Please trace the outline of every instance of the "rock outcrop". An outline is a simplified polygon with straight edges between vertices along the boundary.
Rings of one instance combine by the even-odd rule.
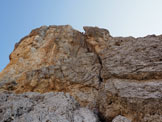
[[[126,37],[112,37],[108,30],[96,27],[84,27],[85,34],[73,29],[70,25],[65,26],[43,26],[34,30],[27,36],[20,40],[15,46],[14,50],[10,56],[10,62],[0,74],[0,88],[1,92],[8,91],[19,94],[29,92],[37,92],[41,93],[54,92],[61,92],[68,93],[75,98],[76,101],[83,107],[90,108],[88,109],[83,108],[72,114],[78,113],[75,118],[79,121],[83,121],[82,116],[87,115],[95,121],[98,121],[89,109],[96,112],[100,119],[100,121],[112,121],[117,116],[121,115],[133,122],[162,122],[162,40],[162,36],[150,35],[142,38]],[[84,121],[89,121],[89,118],[85,118]],[[122,122],[122,118],[120,118]],[[119,119],[115,120],[115,122]]]

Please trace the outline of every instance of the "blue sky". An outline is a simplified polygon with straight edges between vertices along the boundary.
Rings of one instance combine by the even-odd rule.
[[[83,31],[82,27],[86,25],[91,26],[96,26],[105,28],[109,30],[112,36],[132,36],[136,37],[143,36],[150,34],[162,34],[162,0],[0,0],[0,61],[0,72],[9,62],[9,54],[14,50],[14,44],[20,40],[23,37],[28,34],[33,29],[43,25],[62,25],[69,24],[73,26],[73,28]]]

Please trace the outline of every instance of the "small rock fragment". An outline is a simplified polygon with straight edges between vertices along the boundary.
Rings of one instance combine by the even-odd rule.
[[[112,121],[113,122],[130,122],[132,121],[123,116],[119,115],[115,117]]]

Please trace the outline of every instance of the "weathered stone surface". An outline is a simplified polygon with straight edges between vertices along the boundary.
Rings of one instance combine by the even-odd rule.
[[[162,53],[162,37],[160,36],[145,36],[147,37],[139,38],[128,37],[126,38],[121,37],[119,38],[114,38],[111,40],[109,40],[107,49],[105,49],[101,56],[102,62],[103,63],[102,76],[104,79],[108,79],[112,77],[115,77],[121,79],[131,79],[142,80],[157,79],[161,79],[162,77],[162,59],[161,61]]]
[[[152,80],[145,82],[140,82],[140,83],[136,80],[120,79],[109,79],[105,84],[105,89],[113,93],[113,94],[117,94],[122,97],[133,98],[138,98],[147,99],[152,98],[156,99],[157,97],[157,99],[162,98],[162,81],[160,80]]]
[[[112,121],[113,118],[119,115],[123,115],[134,122],[158,122],[162,121],[162,75],[162,36],[149,35],[149,36],[137,38],[131,37],[112,37],[108,30],[96,27],[84,27],[85,33],[79,32],[68,25],[66,26],[43,26],[34,30],[27,36],[23,38],[20,42],[16,44],[14,50],[10,56],[10,62],[4,70],[0,74],[0,90],[2,91],[6,90],[18,93],[31,92],[29,91],[43,93],[52,91],[55,92],[61,92],[68,93],[74,97],[78,101],[80,105],[98,111],[99,116],[106,121]],[[91,114],[86,112],[89,110],[80,109],[80,114],[75,118],[80,122],[82,117],[81,117],[84,113]]]
[[[99,77],[101,66],[98,59],[97,55],[93,52],[89,52],[86,46],[84,39],[85,38],[83,34],[73,29],[71,26],[67,25],[68,26],[50,26],[48,27],[44,26],[34,30],[27,36],[20,41],[15,47],[14,51],[10,54],[10,62],[6,68],[1,72],[0,77],[1,85],[4,89],[11,90],[15,90],[16,93],[20,93],[30,91],[34,91],[43,93],[50,91],[60,91],[67,92],[74,96],[82,105],[88,105],[92,106],[93,105],[88,103],[96,103],[96,98],[98,94],[97,90],[99,87]],[[15,85],[12,85],[14,81],[16,81]],[[4,85],[2,84],[7,83]]]
[[[114,118],[112,122],[131,122],[131,121],[127,119],[127,118],[120,115],[118,115],[118,116]]]
[[[80,51],[80,49],[83,44],[80,43],[82,43],[84,38],[80,32],[76,31],[70,26],[52,26],[48,27],[44,26],[39,28],[32,31],[29,35],[24,38],[17,44],[16,45],[14,51],[11,53],[10,58],[10,62],[0,75],[1,79],[6,80],[10,80],[9,76],[15,77],[23,72],[32,70],[37,69],[51,65],[57,65],[63,63],[66,59],[69,60],[69,58],[75,57]],[[82,49],[83,52],[87,50]]]
[[[120,37],[116,37],[108,41],[108,46],[103,52],[99,53],[100,58],[102,61],[102,65],[101,76],[104,82],[100,92],[100,111],[105,111],[104,114],[109,118],[115,117],[120,114],[127,116],[132,119],[133,122],[153,122],[157,120],[161,118],[162,113],[161,106],[162,102],[161,87],[162,82],[161,78],[162,74],[161,59],[162,49],[161,51],[162,44],[162,40],[161,36],[156,36],[152,35],[141,38],[125,37],[127,38]],[[156,116],[155,118],[152,116]]]
[[[86,26],[84,27],[83,27],[85,31],[85,39],[86,37],[85,42],[87,43],[88,47],[88,49],[92,51],[97,53],[98,54],[102,52],[106,47],[108,47],[108,45],[107,45],[109,40],[113,39],[112,38],[108,30],[96,27],[90,27]]]
[[[160,81],[140,82],[135,80],[121,79],[110,79],[106,81],[106,82],[103,86],[99,96],[100,96],[99,108],[101,111],[105,111],[104,114],[109,118],[115,117],[116,116],[120,114],[124,115],[131,119],[134,122],[154,122],[156,120],[160,119],[162,116],[162,109],[161,111],[162,105],[162,101],[161,90],[160,85],[161,85]]]
[[[85,108],[80,108],[78,103],[68,94],[61,93],[50,93],[42,94],[29,92],[19,95],[17,95],[9,93],[0,93],[0,122],[98,122],[97,116],[91,111],[89,109]]]
[[[122,114],[130,117],[133,121],[137,122],[152,121],[156,121],[153,119],[154,113],[157,118],[161,118],[162,112],[161,108],[162,92],[161,88],[162,80],[162,59],[161,61],[162,53],[162,36],[158,36],[152,35],[141,38],[125,37],[110,37],[109,32],[102,29],[94,28],[88,27],[90,28],[85,28],[86,35],[89,35],[86,40],[90,48],[89,49],[97,54],[100,60],[101,68],[101,72],[100,76],[103,82],[99,90],[98,105],[99,103],[99,111],[102,112],[110,121],[114,117],[122,113]],[[157,106],[153,103],[159,104]],[[148,113],[149,116],[145,117]],[[95,47],[101,47],[98,49]]]
[[[74,112],[74,122],[99,122],[98,119],[97,115],[96,117],[95,114],[93,112],[86,108],[81,108],[77,110]]]

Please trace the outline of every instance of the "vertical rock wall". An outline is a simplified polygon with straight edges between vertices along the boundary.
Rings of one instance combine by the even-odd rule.
[[[34,92],[44,93],[53,91],[54,92],[61,92],[68,93],[74,97],[78,101],[80,105],[89,108],[97,113],[103,121],[110,121],[115,117],[119,115],[127,117],[129,121],[136,122],[162,122],[162,80],[162,36],[149,35],[149,36],[139,38],[129,37],[112,37],[108,30],[96,27],[84,27],[85,34],[73,29],[70,25],[65,26],[43,26],[34,30],[27,36],[23,38],[20,42],[16,44],[14,50],[10,56],[10,62],[0,74],[0,89],[2,92],[7,90],[15,93]]]

